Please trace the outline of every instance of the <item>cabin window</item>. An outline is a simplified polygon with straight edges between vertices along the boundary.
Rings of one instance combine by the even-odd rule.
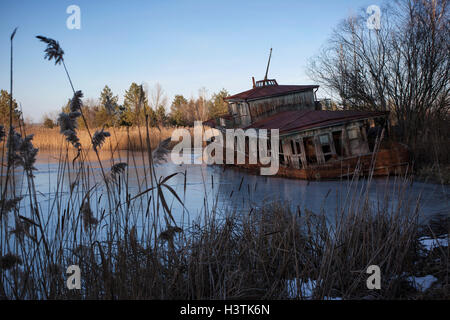
[[[290,166],[297,168],[296,155],[297,152],[296,151],[294,140],[290,140],[291,155],[290,158]]]
[[[332,134],[333,140],[335,147],[336,154],[340,157],[342,157],[344,154],[344,149],[342,141],[342,131],[334,131]]]
[[[315,164],[317,163],[317,159],[314,142],[313,141],[313,137],[307,137],[309,138],[304,138],[305,154],[306,160],[308,164]]]
[[[358,129],[352,129],[348,131],[348,136],[349,140],[358,139]]]
[[[241,118],[244,113],[243,106],[243,105],[244,104],[240,103],[238,105],[238,113]]]
[[[236,105],[237,104],[233,103],[231,105],[232,114],[235,116],[237,116],[237,110]]]
[[[297,153],[296,150],[294,143],[293,139],[292,141],[291,139],[290,142],[292,154],[296,154]]]
[[[285,165],[285,160],[282,144],[281,142],[279,145],[279,160],[280,164]]]
[[[296,146],[297,154],[301,154],[301,147],[299,141],[296,141],[295,144]]]
[[[302,148],[300,144],[302,143],[303,145],[303,140],[299,140],[301,141],[296,141],[295,144],[297,149],[297,153],[299,154],[297,161],[298,161],[299,168],[303,168],[301,167],[306,166],[306,164],[303,164],[302,161]]]
[[[290,145],[292,152],[292,156],[290,157],[291,161],[291,165],[295,168],[302,168],[303,166],[301,158],[302,149],[300,144],[301,142],[302,141],[290,140]]]
[[[330,144],[329,143],[329,137],[326,133],[326,135],[323,135],[319,136],[320,141],[322,145]]]
[[[329,134],[319,135],[319,140],[322,148],[322,152],[324,156],[325,161],[327,161],[331,159],[333,155],[333,153],[331,145],[331,140]]]
[[[291,140],[290,141],[291,146],[292,154],[301,154],[301,149],[302,151],[300,144],[300,142],[299,141]]]
[[[349,144],[352,155],[357,155],[362,154],[368,152],[368,150],[366,150],[365,144],[363,141],[362,135],[360,131],[360,128],[355,128],[348,130],[348,132]]]

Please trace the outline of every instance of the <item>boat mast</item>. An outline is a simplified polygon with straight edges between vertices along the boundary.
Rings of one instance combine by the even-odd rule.
[[[271,47],[270,52],[269,58],[268,62],[265,75],[264,79],[265,83],[267,80],[268,72],[271,58],[272,50],[272,49]]]

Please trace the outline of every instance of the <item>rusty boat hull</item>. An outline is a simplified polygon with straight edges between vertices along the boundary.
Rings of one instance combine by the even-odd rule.
[[[356,175],[363,176],[378,176],[405,175],[410,169],[410,155],[407,146],[399,143],[391,142],[376,152],[335,160],[331,160],[323,164],[314,165],[310,165],[306,168],[297,169],[292,167],[280,166],[276,176],[294,179],[309,180],[332,180]],[[232,167],[241,168],[259,175],[261,165],[251,164],[243,164],[241,165],[231,165]]]

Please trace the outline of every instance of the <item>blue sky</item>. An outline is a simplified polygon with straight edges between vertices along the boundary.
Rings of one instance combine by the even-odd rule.
[[[182,94],[186,97],[197,96],[199,88],[205,87],[210,95],[225,87],[231,94],[250,89],[252,75],[257,80],[263,78],[270,46],[273,50],[269,76],[277,79],[280,84],[312,84],[305,71],[308,60],[318,52],[340,20],[372,4],[381,4],[380,0],[321,0],[309,1],[257,0],[226,1],[136,0],[110,0],[106,1],[62,0],[0,0],[0,88],[9,90],[9,37],[14,27],[19,26],[14,43],[15,79],[14,96],[22,106],[24,114],[39,122],[44,113],[57,110],[73,95],[62,67],[43,59],[44,44],[35,39],[35,35],[43,35],[58,40],[65,52],[65,60],[76,89],[82,90],[87,98],[97,98],[106,83],[121,98],[131,82],[146,83],[151,87],[158,81],[171,101],[175,94]],[[73,3],[81,8],[81,30],[69,30],[66,26],[67,15],[66,8]]]

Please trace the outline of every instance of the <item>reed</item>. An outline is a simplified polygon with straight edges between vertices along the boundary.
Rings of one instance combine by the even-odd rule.
[[[123,150],[140,151],[146,147],[139,142],[139,130],[142,136],[145,132],[145,128],[130,127],[129,132],[129,138],[127,135],[127,129],[124,127],[107,129],[111,135],[108,139],[106,139],[102,149],[110,150],[112,148],[118,150]],[[29,126],[27,130],[30,134],[34,134],[33,144],[40,150],[58,150],[65,144],[64,137],[60,133],[58,128],[47,128],[35,125],[33,126]],[[171,137],[172,133],[175,128],[168,128],[164,127],[160,129],[154,128],[150,128],[150,142],[152,146],[158,145],[160,141]],[[85,130],[79,130],[78,135],[82,148],[87,150],[92,148],[92,141],[87,131]],[[101,130],[101,128],[95,128],[92,130]]]

